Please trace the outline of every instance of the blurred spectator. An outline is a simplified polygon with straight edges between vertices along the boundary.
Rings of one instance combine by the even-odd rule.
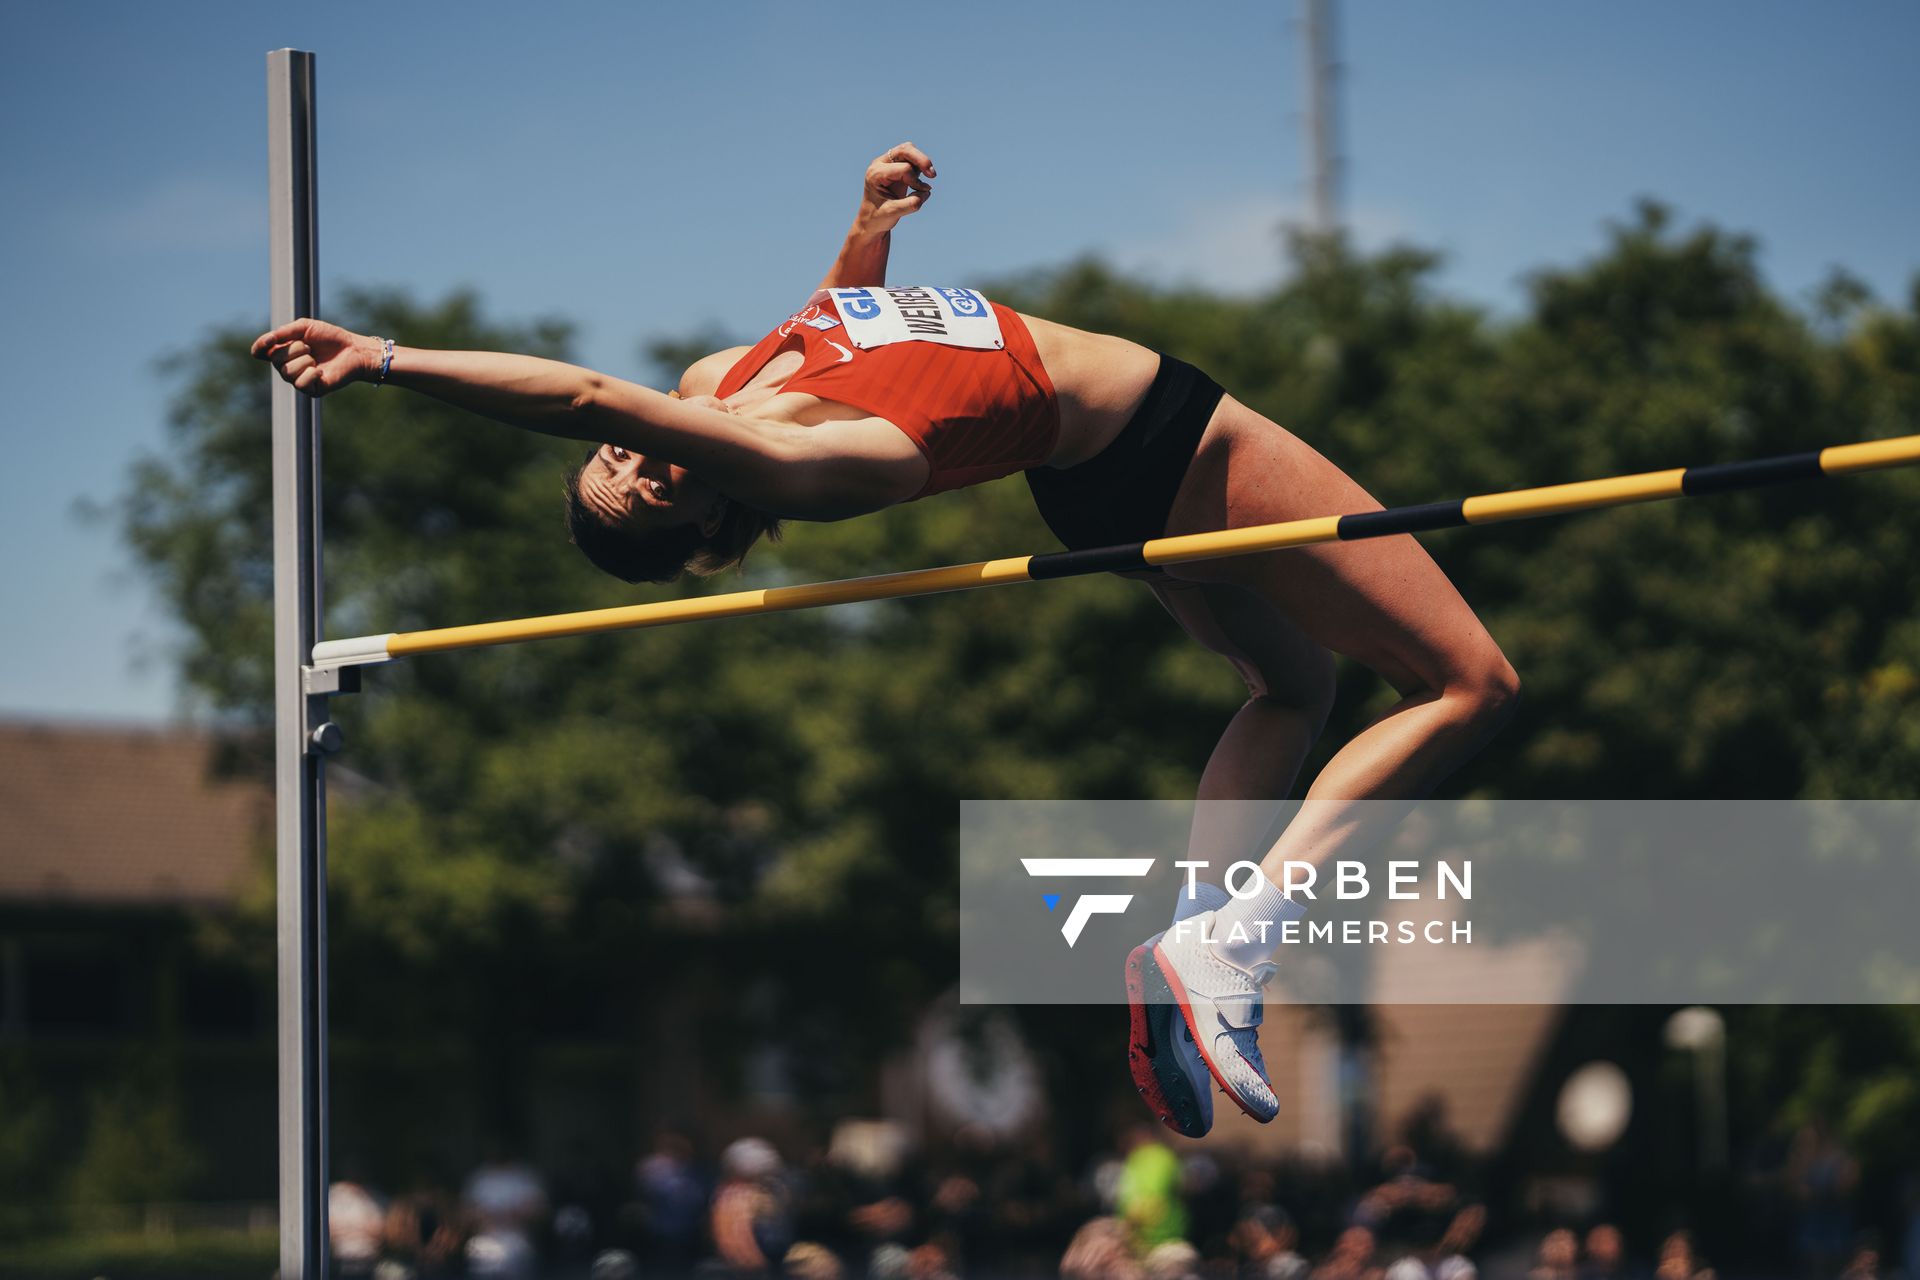
[[[1444,1217],[1457,1200],[1453,1186],[1433,1180],[1411,1146],[1400,1145],[1389,1148],[1382,1156],[1382,1181],[1363,1195],[1353,1210],[1353,1221],[1372,1230],[1377,1239],[1426,1245],[1439,1234]]]
[[[380,1257],[385,1225],[385,1210],[376,1194],[352,1177],[347,1175],[329,1186],[327,1203],[329,1246],[337,1273],[346,1277],[370,1276]]]
[[[1111,1216],[1089,1220],[1076,1232],[1061,1261],[1060,1280],[1144,1280],[1144,1272],[1132,1255],[1127,1225]]]
[[[906,1271],[907,1280],[958,1280],[953,1261],[945,1249],[937,1243],[927,1243],[912,1250],[908,1256]]]
[[[1240,1188],[1241,1178],[1232,1175],[1217,1154],[1202,1150],[1186,1149],[1181,1154],[1181,1197],[1187,1220],[1184,1238],[1205,1248],[1206,1243],[1224,1241],[1238,1218],[1241,1205],[1252,1202],[1243,1195]],[[1256,1202],[1265,1203],[1271,1197],[1263,1197]]]
[[[870,1238],[881,1241],[898,1240],[907,1234],[913,1220],[913,1207],[904,1197],[889,1196],[878,1200],[856,1206],[848,1213],[848,1220],[855,1228]]]
[[[1476,1246],[1485,1227],[1486,1213],[1484,1206],[1475,1204],[1463,1207],[1454,1215],[1433,1250],[1434,1264],[1431,1269],[1436,1280],[1474,1280],[1479,1272],[1469,1256]]]
[[[981,1214],[983,1207],[980,1187],[974,1179],[962,1173],[949,1173],[938,1181],[930,1201],[931,1215],[939,1230],[961,1236],[971,1235],[971,1227]]]
[[[1435,1181],[1458,1183],[1468,1171],[1469,1159],[1450,1123],[1445,1097],[1433,1092],[1417,1102],[1404,1121],[1402,1132],[1405,1145],[1420,1153],[1421,1162]]]
[[[649,1260],[662,1269],[683,1270],[690,1267],[699,1255],[708,1191],[694,1163],[692,1144],[683,1136],[670,1132],[661,1134],[652,1151],[638,1163],[635,1172],[636,1187],[643,1210]]]
[[[1143,1261],[1143,1269],[1147,1280],[1199,1280],[1201,1263],[1200,1252],[1184,1240],[1170,1240],[1157,1245],[1148,1252]]]
[[[545,1186],[540,1174],[524,1161],[504,1152],[495,1151],[468,1176],[462,1197],[481,1228],[506,1227],[529,1233],[546,1212],[547,1201]]]
[[[1006,1152],[978,1174],[982,1195],[982,1216],[997,1248],[1041,1258],[1058,1248],[1061,1235],[1084,1216],[1085,1206],[1070,1175],[1060,1167],[1045,1130],[1030,1134],[1014,1151]]]
[[[1238,1280],[1305,1280],[1310,1265],[1296,1250],[1298,1232],[1292,1220],[1281,1210],[1271,1205],[1259,1204],[1245,1209],[1227,1237],[1233,1252]]]
[[[536,1260],[530,1239],[523,1231],[505,1228],[478,1230],[467,1239],[465,1247],[466,1274],[471,1277],[483,1277],[489,1280],[527,1280],[535,1274]]]
[[[914,1269],[938,1269],[931,1257],[910,1248],[914,1240],[934,1239],[956,1251],[970,1232],[980,1195],[974,1180],[958,1172],[922,1170],[911,1157],[913,1145],[902,1126],[890,1121],[843,1119],[834,1126],[827,1150],[814,1152],[805,1185],[807,1200],[799,1209],[818,1231],[858,1242],[868,1251],[870,1269],[881,1246],[899,1246],[886,1252],[884,1264],[904,1276]],[[953,1155],[963,1158],[971,1146],[963,1134],[955,1134]],[[943,1266],[950,1255],[945,1247],[939,1253]]]
[[[386,1254],[405,1265],[417,1280],[438,1280],[453,1273],[463,1249],[463,1241],[448,1194],[435,1189],[420,1189],[395,1199],[389,1207],[384,1228]]]
[[[1857,1246],[1845,1269],[1840,1275],[1839,1280],[1882,1280],[1883,1274],[1880,1264],[1880,1253],[1876,1243],[1865,1243]]]
[[[869,1256],[867,1280],[907,1280],[910,1254],[905,1247],[896,1243],[886,1243],[875,1247]]]
[[[1578,1239],[1572,1230],[1562,1228],[1551,1231],[1543,1239],[1538,1249],[1533,1267],[1528,1271],[1528,1280],[1577,1280]]]
[[[1581,1280],[1632,1280],[1637,1273],[1630,1269],[1627,1261],[1624,1238],[1617,1227],[1604,1223],[1592,1227],[1588,1232],[1584,1243],[1583,1258],[1578,1274]]]
[[[595,1229],[592,1214],[584,1204],[569,1201],[560,1205],[553,1211],[551,1229],[556,1264],[571,1272],[592,1258]]]
[[[787,1250],[783,1260],[783,1274],[796,1280],[843,1280],[845,1272],[840,1259],[829,1250],[817,1243],[802,1241],[794,1244]]]
[[[1325,1260],[1310,1273],[1312,1280],[1384,1280],[1382,1271],[1374,1263],[1377,1245],[1373,1232],[1364,1226],[1351,1226],[1341,1233]]]
[[[1789,1154],[1787,1172],[1788,1190],[1796,1205],[1795,1245],[1810,1274],[1824,1276],[1835,1274],[1852,1241],[1853,1227],[1851,1200],[1858,1177],[1858,1166],[1820,1120],[1799,1129]]]
[[[1115,1211],[1124,1174],[1125,1158],[1108,1155],[1097,1159],[1088,1173],[1088,1184],[1095,1200],[1103,1210]]]
[[[1690,1235],[1684,1231],[1675,1231],[1662,1243],[1655,1272],[1656,1280],[1714,1280],[1715,1273],[1703,1264],[1695,1252]]]
[[[495,1151],[467,1178],[462,1197],[474,1225],[465,1250],[469,1275],[517,1280],[533,1275],[537,1262],[531,1235],[548,1210],[544,1181],[531,1166],[505,1152]]]
[[[607,1251],[595,1186],[547,1180],[523,1162],[490,1156],[464,1183],[465,1213],[448,1192],[422,1188],[390,1201],[349,1175],[330,1187],[331,1236],[340,1274],[370,1280],[569,1276],[608,1280],[659,1275],[793,1276],[805,1280],[946,1280],[1033,1274],[1051,1259],[1072,1280],[1478,1280],[1474,1256],[1489,1219],[1483,1205],[1454,1208],[1456,1188],[1430,1178],[1411,1146],[1389,1147],[1381,1156],[1381,1179],[1370,1187],[1341,1162],[1255,1156],[1232,1149],[1177,1153],[1151,1125],[1125,1130],[1121,1154],[1100,1163],[1115,1211],[1087,1220],[1090,1187],[1070,1175],[1042,1141],[892,1143],[873,1121],[846,1140],[808,1148],[804,1165],[791,1164],[765,1139],[747,1136],[727,1147],[710,1197],[686,1139],[667,1133],[634,1169],[642,1205],[632,1207],[631,1252]],[[1822,1128],[1807,1126],[1787,1160],[1778,1146],[1760,1166],[1778,1171],[1765,1185],[1793,1198],[1773,1213],[1785,1225],[1775,1240],[1729,1239],[1740,1261],[1768,1260],[1767,1276],[1785,1276],[1785,1260],[1831,1233],[1822,1211],[1835,1207],[1850,1222],[1858,1174],[1853,1160]],[[1500,1253],[1493,1274],[1507,1280],[1715,1280],[1685,1231],[1663,1240],[1656,1260],[1630,1259],[1620,1228],[1602,1222],[1584,1231],[1550,1230],[1531,1253]],[[1894,1247],[1855,1236],[1829,1271],[1808,1272],[1808,1280],[1881,1280],[1908,1275],[1889,1252],[1905,1246],[1913,1218],[1895,1218]],[[1332,1246],[1309,1261],[1299,1241],[1340,1229]],[[1063,1256],[1051,1252],[1074,1221],[1082,1223]],[[1902,1212],[1920,1211],[1920,1182],[1913,1201],[1883,1205]],[[673,1261],[657,1268],[643,1243]],[[1302,1227],[1276,1206],[1282,1201],[1301,1214]]]
[[[638,1280],[640,1273],[637,1259],[628,1251],[621,1249],[608,1249],[597,1255],[592,1261],[588,1275],[590,1280]]]
[[[722,1155],[722,1180],[715,1193],[711,1213],[712,1236],[722,1264],[740,1274],[761,1274],[770,1270],[772,1259],[783,1257],[792,1236],[788,1198],[782,1177],[785,1168],[777,1151],[764,1138],[748,1137],[735,1140]]]
[[[1130,1129],[1125,1140],[1126,1154],[1115,1196],[1116,1209],[1132,1229],[1138,1250],[1144,1252],[1159,1244],[1184,1239],[1188,1223],[1181,1195],[1182,1170],[1178,1156],[1159,1139],[1155,1131],[1141,1124]]]

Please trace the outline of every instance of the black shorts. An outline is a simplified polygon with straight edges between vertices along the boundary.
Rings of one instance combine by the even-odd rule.
[[[1134,543],[1163,537],[1174,500],[1207,425],[1225,391],[1208,376],[1188,363],[1162,354],[1157,374],[1135,414],[1119,434],[1094,458],[1067,469],[1038,467],[1024,473],[1040,513],[1056,537],[1071,551]]]

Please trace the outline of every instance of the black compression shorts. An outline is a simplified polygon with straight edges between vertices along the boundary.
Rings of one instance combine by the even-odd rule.
[[[1131,420],[1103,451],[1090,460],[1067,469],[1040,467],[1024,472],[1040,514],[1057,538],[1070,550],[1135,543],[1163,536],[1174,500],[1207,425],[1224,392],[1210,377],[1188,363],[1163,355],[1153,382]]]

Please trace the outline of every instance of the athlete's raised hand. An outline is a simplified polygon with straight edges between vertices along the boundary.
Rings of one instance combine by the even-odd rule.
[[[379,368],[383,354],[381,340],[354,333],[336,325],[312,319],[299,319],[260,335],[251,346],[252,356],[271,362],[283,380],[317,398],[351,383],[372,377]]]
[[[911,142],[903,142],[872,161],[866,171],[861,220],[872,231],[889,231],[901,218],[921,208],[931,196],[930,180],[937,175],[929,157]]]

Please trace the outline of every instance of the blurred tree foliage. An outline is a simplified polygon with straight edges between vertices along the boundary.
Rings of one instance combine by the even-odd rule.
[[[89,1207],[172,1201],[182,1197],[204,1165],[191,1144],[175,1079],[155,1081],[145,1074],[129,1072],[114,1088],[91,1097],[86,1137],[70,1174],[67,1194],[74,1204]]]
[[[956,803],[961,797],[1186,797],[1241,688],[1225,665],[1186,641],[1139,585],[1101,578],[431,657],[369,671],[367,692],[335,704],[350,742],[332,840],[334,987],[350,1029],[471,1034],[510,1059],[530,1026],[639,1030],[665,970],[692,963],[796,993],[841,984],[850,948],[861,956],[862,1000],[796,1025],[859,1060],[952,980]],[[1020,309],[1139,340],[1192,361],[1329,455],[1389,504],[1795,450],[1920,429],[1920,295],[1886,306],[1842,276],[1802,311],[1768,291],[1749,241],[1709,227],[1682,231],[1648,204],[1589,262],[1535,275],[1523,313],[1503,320],[1435,294],[1433,256],[1410,248],[1359,256],[1337,240],[1296,239],[1289,281],[1255,297],[1149,287],[1089,262],[989,289]],[[1493,797],[1910,796],[1920,772],[1920,555],[1912,516],[1920,475],[1901,473],[1435,536],[1428,544],[1505,646],[1527,685],[1524,715],[1453,787]],[[324,403],[328,635],[381,632],[612,605],[657,595],[599,577],[564,543],[559,485],[580,448],[503,428],[404,392],[355,389]],[[263,726],[272,715],[268,378],[237,327],[178,355],[170,447],[134,467],[124,532],[183,627],[179,661],[188,688],[219,716]],[[1020,481],[1011,480],[843,523],[800,527],[748,560],[747,585],[863,574],[1050,548]],[[569,354],[568,326],[492,321],[468,294],[427,305],[387,291],[342,295],[332,318],[424,346]],[[733,905],[731,941],[687,954],[685,918],[658,909],[673,887]],[[1391,695],[1366,671],[1347,669],[1329,743],[1337,744]],[[664,363],[709,345],[693,336],[656,349]],[[709,1034],[734,1034],[723,1008]]]
[[[1735,1115],[1751,1132],[1769,1121],[1781,1136],[1805,1126],[1818,1126],[1833,1134],[1860,1163],[1866,1179],[1889,1199],[1912,1191],[1902,1183],[1913,1174],[1913,1135],[1920,1130],[1920,1009],[1910,1006],[1758,1006],[1730,1011],[1729,1037],[1742,1054],[1733,1074]]]
[[[29,1202],[41,1187],[49,1161],[54,1125],[52,1107],[15,1053],[0,1057],[0,1205],[13,1206]],[[18,1230],[13,1215],[0,1210],[0,1240]]]

